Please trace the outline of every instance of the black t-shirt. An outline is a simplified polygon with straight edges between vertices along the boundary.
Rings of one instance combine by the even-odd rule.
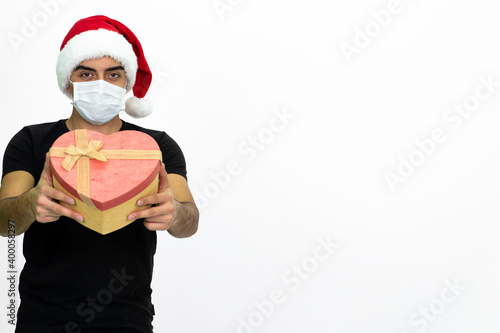
[[[75,332],[151,332],[154,310],[151,300],[151,284],[153,268],[153,259],[156,249],[156,232],[146,229],[142,220],[137,220],[121,229],[106,235],[102,235],[83,226],[70,218],[62,217],[57,221],[49,223],[34,222],[24,234],[23,251],[26,261],[20,277],[19,288],[21,299],[16,328],[16,333]],[[46,154],[56,139],[68,131],[64,119],[57,122],[25,127],[13,137],[6,149],[3,164],[3,176],[13,171],[28,171],[38,183],[43,168]],[[167,172],[186,176],[186,166],[182,151],[173,139],[163,132],[145,129],[124,121],[121,130],[136,130],[146,133],[156,140],[162,152]]]

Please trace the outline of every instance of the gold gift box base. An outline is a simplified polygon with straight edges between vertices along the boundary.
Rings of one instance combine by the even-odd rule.
[[[71,205],[61,202],[61,204],[79,213],[84,217],[84,221],[79,223],[86,227],[103,235],[113,232],[122,228],[133,222],[127,219],[128,215],[136,211],[148,208],[151,206],[137,206],[136,201],[141,198],[158,192],[158,177],[155,178],[148,187],[134,197],[123,203],[107,210],[102,211],[94,207],[90,207],[78,198],[76,198],[70,194],[60,185],[53,176],[53,182],[54,188],[60,190],[74,198],[75,202],[75,205]]]

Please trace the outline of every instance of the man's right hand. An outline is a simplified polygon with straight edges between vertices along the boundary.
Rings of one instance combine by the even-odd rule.
[[[60,204],[62,202],[74,205],[74,199],[63,192],[58,190],[53,187],[52,174],[50,166],[50,160],[47,153],[45,164],[38,184],[35,187],[35,181],[33,177],[29,172],[20,170],[11,172],[7,174],[3,177],[0,189],[0,236],[5,236],[10,235],[12,224],[14,228],[15,235],[23,234],[35,220],[42,223],[52,222],[58,220],[62,215],[79,221],[83,221],[83,217],[77,212]]]
[[[33,214],[35,220],[42,223],[52,222],[58,220],[62,215],[76,220],[82,222],[84,218],[80,214],[60,204],[59,202],[65,202],[71,205],[76,204],[73,198],[65,193],[54,188],[53,185],[49,154],[47,154],[45,164],[38,184],[30,191],[31,207]]]

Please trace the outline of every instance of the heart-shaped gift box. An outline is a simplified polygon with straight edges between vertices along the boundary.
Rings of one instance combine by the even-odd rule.
[[[80,213],[84,218],[82,225],[104,235],[122,228],[131,223],[127,218],[130,213],[148,207],[140,207],[136,205],[138,199],[158,192],[158,176],[161,165],[162,155],[157,143],[150,135],[137,131],[122,131],[107,135],[89,130],[76,130],[65,133],[56,140],[50,150],[51,169],[53,176],[54,187],[72,196],[75,200],[75,205],[62,204]]]

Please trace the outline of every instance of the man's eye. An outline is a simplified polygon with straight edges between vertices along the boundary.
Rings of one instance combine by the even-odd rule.
[[[117,73],[110,73],[110,77],[114,79],[116,79],[120,77],[121,76]]]
[[[93,75],[89,72],[82,72],[80,76],[84,78],[89,78]]]

